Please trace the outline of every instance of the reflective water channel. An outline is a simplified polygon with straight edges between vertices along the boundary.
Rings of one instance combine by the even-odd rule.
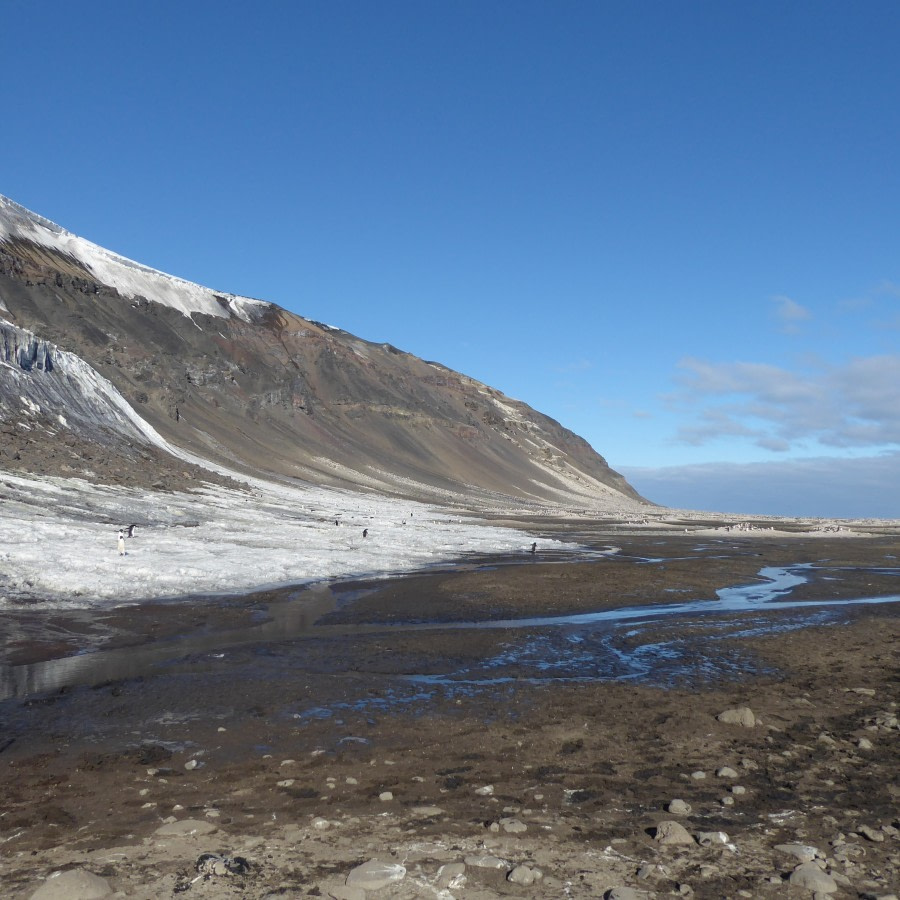
[[[179,639],[116,650],[101,650],[25,665],[0,667],[0,699],[23,698],[76,685],[95,685],[144,675],[173,660],[196,654],[220,655],[230,649],[270,643],[382,633],[460,630],[522,630],[523,640],[498,646],[496,654],[468,667],[438,675],[404,674],[396,679],[411,688],[466,692],[510,682],[549,683],[561,681],[642,680],[662,684],[759,672],[754,661],[735,646],[724,647],[725,639],[757,636],[838,621],[851,606],[899,602],[900,594],[839,600],[791,600],[791,590],[808,582],[815,569],[811,563],[790,566],[761,568],[758,582],[720,589],[715,599],[627,607],[570,615],[472,622],[317,626],[317,622],[340,602],[352,602],[353,596],[338,585],[294,592],[284,601],[270,605],[266,622],[237,630],[185,635]],[[881,575],[900,576],[900,568],[878,568]],[[642,559],[635,564],[653,564],[664,559]]]

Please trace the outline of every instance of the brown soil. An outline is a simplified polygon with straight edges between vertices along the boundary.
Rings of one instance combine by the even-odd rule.
[[[819,561],[828,569],[792,595],[803,599],[897,595],[896,555],[897,540],[743,540],[698,551],[695,538],[617,539],[619,556],[566,565],[542,561],[336,587],[337,608],[292,641],[225,645],[218,653],[180,648],[175,635],[251,626],[277,598],[260,595],[243,603],[203,600],[126,610],[67,630],[69,649],[82,639],[94,649],[171,645],[171,653],[134,677],[1,703],[4,766],[0,770],[0,881],[6,898],[28,898],[51,872],[81,867],[95,872],[126,897],[353,897],[343,883],[351,869],[372,857],[406,866],[406,876],[374,897],[438,897],[440,865],[468,860],[463,886],[451,886],[444,897],[595,897],[624,884],[654,896],[810,898],[811,893],[784,881],[798,862],[774,847],[787,842],[814,845],[838,884],[834,897],[887,896],[900,882],[897,602],[822,612],[816,624],[800,628],[794,611],[655,622],[639,630],[529,627],[465,628],[452,623],[562,614],[715,597],[715,589],[752,582],[762,566]],[[546,677],[594,670],[604,654],[638,650],[668,640],[681,654],[625,681],[560,681]],[[728,844],[664,846],[653,840],[657,823],[677,818],[691,833],[726,832]],[[252,865],[248,874],[198,876],[195,861],[204,852],[243,857]],[[170,817],[211,822],[218,829],[206,836],[166,837],[155,832]],[[723,724],[716,714],[746,705],[759,717],[755,727]],[[31,640],[29,659],[49,658],[66,623],[59,617],[47,645]],[[516,864],[540,869],[543,879],[528,887],[506,879]],[[500,870],[476,866],[474,858],[489,853],[508,861]],[[664,809],[676,797],[692,805],[692,813],[678,817]],[[421,675],[442,676],[451,683],[423,683]],[[414,628],[416,622],[447,623],[447,628]],[[726,765],[738,775],[717,776]]]

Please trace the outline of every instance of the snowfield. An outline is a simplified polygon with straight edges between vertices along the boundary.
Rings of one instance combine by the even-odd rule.
[[[25,477],[0,472],[0,610],[40,604],[40,608],[94,608],[149,599],[200,593],[240,593],[263,587],[367,575],[374,576],[410,571],[470,554],[524,552],[536,538],[518,530],[478,524],[428,505],[312,486],[292,486],[252,480],[246,492],[218,487],[204,488],[195,493],[168,494],[94,485],[79,479]],[[136,523],[135,536],[125,542],[126,554],[120,557],[117,548],[118,529]],[[541,539],[541,547],[568,545]]]
[[[227,317],[230,313],[249,323],[272,305],[266,302],[210,289],[146,266],[115,253],[71,233],[0,194],[0,239],[21,239],[57,251],[75,260],[93,274],[97,280],[118,290],[124,298],[142,297],[173,308],[188,317],[195,312],[217,317]],[[228,306],[226,310],[219,298]]]

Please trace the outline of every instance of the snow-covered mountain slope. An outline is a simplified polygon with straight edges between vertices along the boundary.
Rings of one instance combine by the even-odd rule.
[[[187,316],[198,313],[219,317],[235,316],[249,322],[262,315],[269,304],[260,301],[215,291],[145,266],[103,248],[71,233],[52,222],[33,213],[0,194],[0,240],[8,243],[25,242],[53,251],[83,267],[95,280],[115,289],[124,297],[130,299],[141,297],[175,309]]]
[[[6,200],[0,202],[0,307],[5,319],[29,333],[36,346],[45,340],[76,357],[109,382],[138,419],[146,423],[182,456],[191,455],[250,474],[482,507],[516,505],[626,511],[647,503],[582,439],[552,419],[486,385],[386,344],[372,344],[339,329],[301,318],[272,304],[227,297],[121,259]],[[52,418],[87,403],[87,395],[76,400],[61,389],[48,393],[58,366],[47,379],[18,376],[4,382],[7,444],[18,439],[17,425],[10,431],[9,413],[25,396]]]

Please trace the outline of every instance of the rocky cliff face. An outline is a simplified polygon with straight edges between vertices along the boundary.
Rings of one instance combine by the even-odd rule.
[[[7,326],[2,337],[8,378],[0,381],[0,410],[8,431],[30,383],[45,418],[87,435],[104,420],[95,408],[89,415],[72,415],[84,401],[50,386],[69,378],[74,389],[90,380],[86,374],[70,377],[80,363],[103,377],[162,441],[235,469],[442,501],[504,496],[526,503],[589,506],[634,506],[641,498],[581,438],[531,408],[461,374],[383,344],[373,344],[338,329],[310,321],[270,304],[213,292],[121,259],[0,198],[0,316],[22,331]],[[103,425],[131,442],[152,442],[121,409]]]

